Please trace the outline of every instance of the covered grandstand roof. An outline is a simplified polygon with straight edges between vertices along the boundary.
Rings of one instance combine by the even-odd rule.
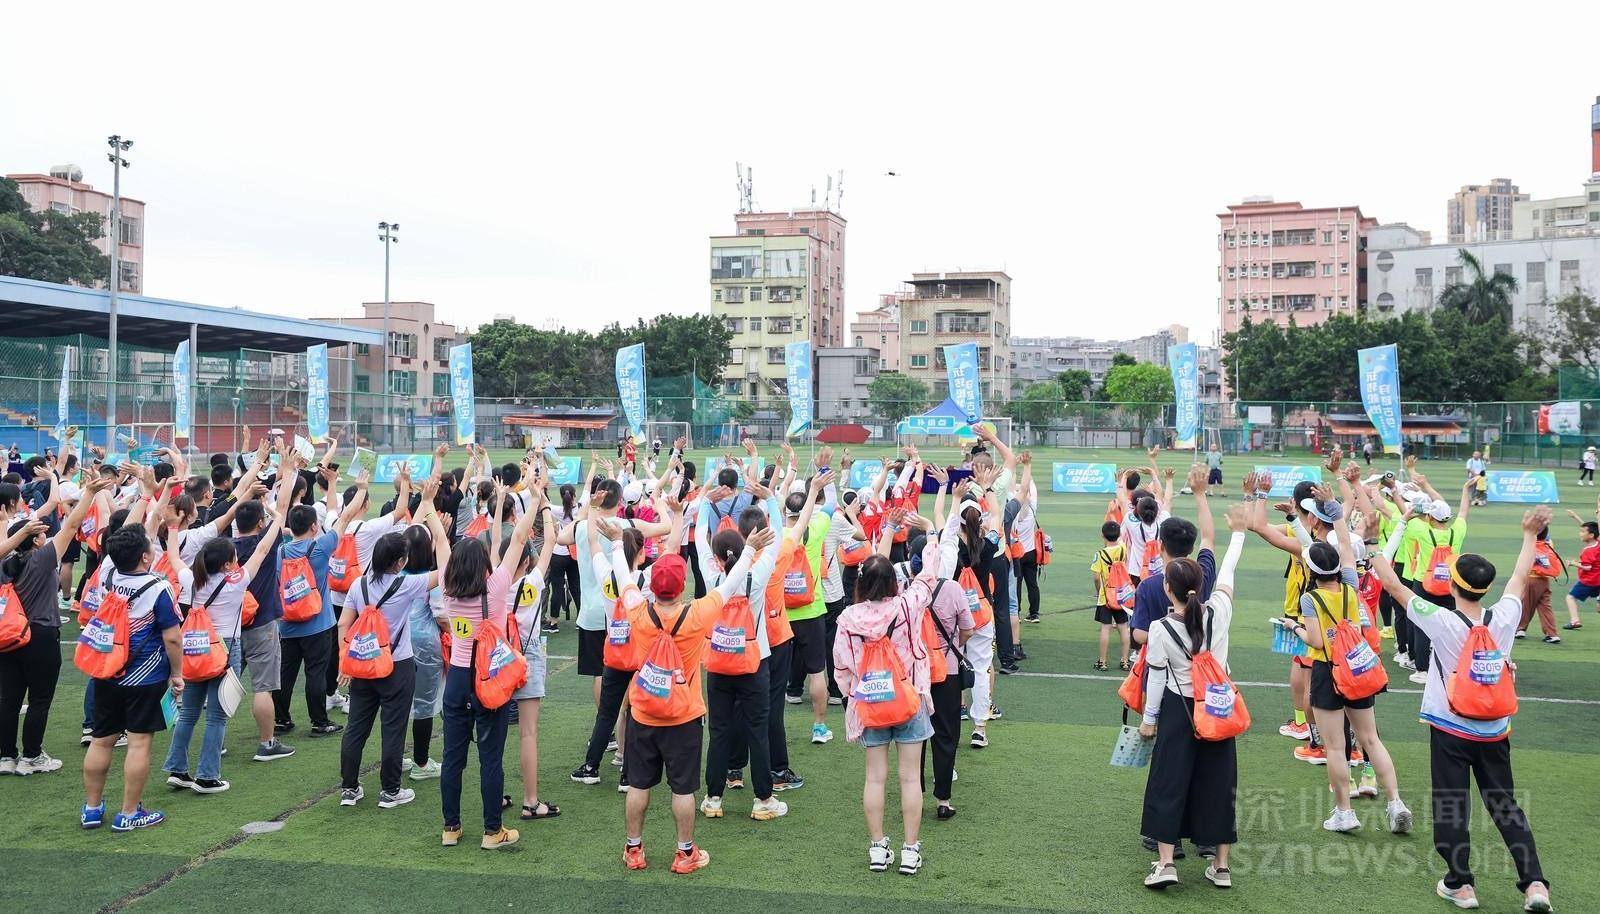
[[[1450,436],[1462,433],[1461,423],[1467,421],[1462,417],[1446,416],[1402,415],[1401,420],[1401,432],[1405,435],[1419,435]],[[1371,435],[1377,433],[1368,416],[1356,414],[1330,414],[1326,417],[1336,435]]]
[[[135,295],[119,294],[119,343],[168,349],[189,338],[190,324],[199,324],[199,351],[214,352],[245,348],[288,352],[318,343],[382,345],[381,332],[226,307],[196,304]],[[83,334],[99,337],[106,336],[109,307],[109,291],[9,277],[0,277],[0,314],[7,336],[23,338]]]

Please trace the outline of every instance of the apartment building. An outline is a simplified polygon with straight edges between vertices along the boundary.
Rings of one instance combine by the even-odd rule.
[[[1354,315],[1364,298],[1366,277],[1366,235],[1378,222],[1364,215],[1358,205],[1308,208],[1297,202],[1276,203],[1269,197],[1255,197],[1230,206],[1220,214],[1217,239],[1220,325],[1224,334],[1235,331],[1246,316],[1256,322],[1270,321],[1286,326],[1292,319],[1299,327],[1320,323],[1337,314]]]
[[[815,349],[844,346],[844,283],[846,220],[831,210],[816,209],[781,213],[742,212],[735,214],[735,235],[711,236],[710,313],[723,319],[733,336],[724,373],[724,393],[756,403],[787,397],[784,351],[785,344],[809,337]]]
[[[1513,233],[1515,204],[1529,199],[1529,195],[1522,192],[1509,178],[1495,178],[1485,185],[1463,185],[1447,203],[1447,242],[1510,240],[1514,237]]]
[[[13,174],[5,176],[18,184],[19,191],[30,208],[36,211],[52,210],[69,215],[87,211],[99,214],[104,221],[105,235],[93,243],[102,253],[111,256],[110,222],[112,195],[83,182],[83,170],[75,165],[53,166],[48,174]],[[145,202],[124,195],[120,199],[119,239],[118,250],[119,291],[142,295],[144,287],[144,248]]]
[[[979,347],[979,362],[986,398],[995,403],[1008,394],[1011,359],[1009,337],[1011,326],[1011,277],[1003,271],[915,273],[899,294],[902,372],[927,384],[939,400],[949,393],[943,346],[976,341]]]
[[[899,298],[896,293],[879,295],[879,305],[875,310],[858,312],[849,326],[849,337],[854,347],[870,347],[879,350],[879,370],[889,372],[901,372],[900,338],[901,332]]]
[[[449,349],[464,341],[465,334],[454,325],[437,321],[436,304],[416,301],[394,301],[390,303],[388,372],[390,394],[414,399],[417,404],[412,411],[418,414],[450,412],[449,366]],[[355,348],[352,389],[358,393],[378,393],[384,390],[384,353],[371,351],[365,344]],[[385,305],[381,302],[364,302],[362,317],[317,318],[321,322],[356,326],[381,332]]]
[[[1547,302],[1579,290],[1600,295],[1600,233],[1559,237],[1443,245],[1395,244],[1400,238],[1382,238],[1383,247],[1368,248],[1372,263],[1371,298],[1366,304],[1369,315],[1380,317],[1397,316],[1411,310],[1428,310],[1436,305],[1439,293],[1448,285],[1467,280],[1458,253],[1465,250],[1477,257],[1487,271],[1512,275],[1519,284],[1512,296],[1512,327],[1541,326],[1550,318]]]

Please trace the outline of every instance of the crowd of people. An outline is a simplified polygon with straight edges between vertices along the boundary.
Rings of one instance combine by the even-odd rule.
[[[939,467],[908,446],[865,485],[850,487],[852,457],[824,446],[806,466],[787,445],[766,461],[753,441],[698,468],[677,441],[667,452],[623,442],[617,462],[594,456],[583,484],[551,486],[545,449],[499,467],[472,445],[465,466],[446,472],[443,445],[425,479],[401,469],[381,507],[365,473],[341,480],[336,441],[309,458],[272,434],[246,455],[215,454],[202,470],[167,448],[153,466],[111,462],[103,452],[32,459],[0,495],[0,774],[35,775],[63,768],[42,746],[61,666],[60,631],[78,613],[74,662],[85,674],[82,828],[107,825],[106,786],[116,748],[126,747],[113,832],[156,826],[165,815],[144,805],[154,733],[173,729],[162,771],[170,788],[222,794],[225,727],[248,702],[260,764],[292,758],[298,704],[306,738],[339,738],[339,805],[361,806],[363,753],[375,724],[379,731],[378,808],[414,802],[413,782],[439,778],[443,846],[459,845],[465,831],[460,799],[469,752],[477,753],[484,849],[512,846],[521,836],[504,822],[557,818],[562,810],[539,794],[538,725],[550,635],[575,622],[578,675],[593,678],[594,724],[571,782],[599,786],[607,751],[625,797],[623,863],[645,869],[644,823],[653,790],[665,778],[676,827],[672,872],[693,873],[711,860],[695,839],[697,817],[724,818],[749,769],[751,819],[779,820],[805,779],[792,765],[785,705],[810,705],[810,743],[829,743],[828,707],[844,705],[845,739],[863,749],[867,866],[914,876],[924,865],[921,828],[930,757],[936,819],[955,818],[956,760],[965,729],[969,751],[988,748],[999,677],[1020,671],[1024,623],[1040,623],[1039,573],[1054,549],[1040,522],[1031,460],[983,427],[959,466]],[[1174,470],[1158,471],[1154,449],[1148,466],[1123,471],[1088,561],[1103,672],[1115,632],[1123,698],[1153,742],[1140,834],[1155,857],[1144,884],[1159,890],[1176,884],[1186,838],[1207,861],[1205,879],[1228,889],[1238,771],[1234,741],[1250,717],[1227,672],[1237,564],[1251,534],[1287,557],[1280,634],[1294,713],[1278,732],[1299,742],[1293,757],[1328,770],[1332,833],[1362,828],[1353,800],[1382,796],[1384,829],[1403,836],[1414,823],[1373,711],[1388,682],[1378,651],[1392,637],[1396,663],[1424,688],[1420,716],[1430,726],[1433,840],[1448,869],[1437,894],[1460,907],[1474,907],[1466,794],[1471,775],[1513,855],[1529,911],[1549,910],[1549,893],[1526,819],[1514,798],[1509,745],[1511,646],[1538,614],[1548,642],[1557,643],[1549,597],[1562,560],[1549,543],[1547,508],[1532,510],[1503,597],[1488,604],[1495,565],[1463,549],[1483,467],[1470,468],[1456,509],[1417,470],[1365,477],[1335,451],[1328,486],[1305,482],[1269,510],[1273,479],[1248,472],[1227,514],[1228,542],[1218,561],[1209,491],[1223,479],[1219,452],[1197,461],[1185,480],[1194,519],[1179,516]],[[1585,549],[1568,603],[1575,629],[1579,601],[1600,595],[1600,526],[1580,520]],[[521,804],[506,790],[503,760],[510,724],[517,723]],[[885,821],[892,744],[902,815],[896,850]]]

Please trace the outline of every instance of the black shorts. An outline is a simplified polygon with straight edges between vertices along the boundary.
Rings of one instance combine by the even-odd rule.
[[[823,615],[807,620],[791,621],[794,646],[793,665],[805,674],[822,673],[826,668],[831,646],[826,644],[826,620]]]
[[[74,538],[62,556],[61,560],[62,564],[71,565],[79,561],[82,557],[83,550],[81,542]]]
[[[676,726],[659,727],[638,723],[631,714],[625,737],[626,779],[630,788],[649,789],[660,783],[664,770],[670,791],[676,795],[692,795],[701,788],[701,758],[703,738],[702,717]]]
[[[165,681],[143,686],[122,686],[111,680],[96,679],[94,683],[92,725],[91,735],[96,738],[118,735],[124,732],[146,734],[159,732],[167,729],[161,703],[169,685]],[[189,687],[204,688],[204,684]]]
[[[578,633],[578,674],[584,676],[601,676],[604,672],[603,654],[605,641],[605,630],[589,630],[579,628]]]
[[[1100,605],[1095,607],[1095,621],[1100,624],[1111,625],[1125,625],[1129,623],[1129,615],[1127,611]]]
[[[1211,468],[1208,473],[1208,485],[1219,485],[1223,483],[1223,471],[1219,468]]]
[[[1376,694],[1362,699],[1348,699],[1339,694],[1334,682],[1332,665],[1329,661],[1313,660],[1311,667],[1310,704],[1315,709],[1328,711],[1348,709],[1365,710],[1375,707]]]

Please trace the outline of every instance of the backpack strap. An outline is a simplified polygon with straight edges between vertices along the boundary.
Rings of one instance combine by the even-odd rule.
[[[404,575],[398,575],[375,605],[381,608],[383,604],[397,592],[403,582]],[[364,585],[363,591],[365,598],[367,591]],[[485,601],[488,593],[485,590]]]
[[[1158,621],[1184,654],[1186,658],[1192,661],[1193,654],[1184,640],[1178,636],[1177,632],[1172,628],[1169,618],[1164,618]]]

